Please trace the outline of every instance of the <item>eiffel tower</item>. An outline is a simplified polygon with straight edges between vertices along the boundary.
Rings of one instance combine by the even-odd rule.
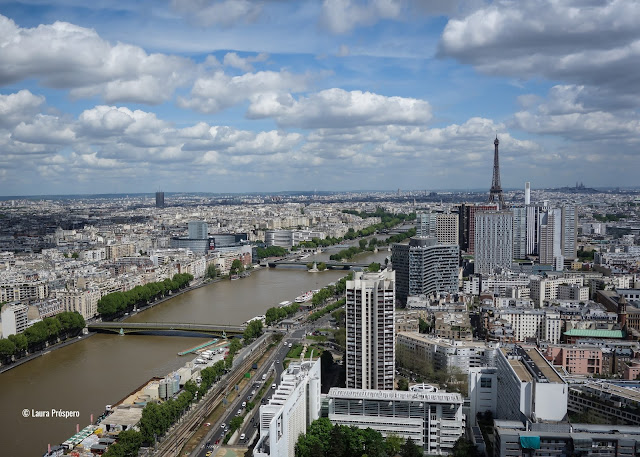
[[[506,206],[504,199],[500,182],[499,158],[499,154],[498,149],[499,141],[497,135],[494,141],[495,148],[494,155],[494,161],[493,172],[492,185],[490,191],[488,202],[491,203],[498,203],[498,209],[504,209]]]

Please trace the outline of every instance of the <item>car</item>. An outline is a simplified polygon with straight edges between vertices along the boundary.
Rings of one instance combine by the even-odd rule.
[[[211,456],[213,451],[208,451],[205,455],[206,457],[210,457]]]
[[[220,439],[217,439],[214,444],[217,445],[220,443]]]
[[[251,395],[255,395],[256,394],[256,390],[252,390]]]
[[[221,426],[222,429],[225,429],[226,428],[226,424],[224,423],[222,423]]]
[[[247,401],[250,401],[252,399],[252,395],[248,395],[247,397]]]
[[[276,389],[277,385],[275,383],[273,384],[272,385],[272,389]]]
[[[289,343],[288,347],[291,348],[292,348],[292,343]]]
[[[238,410],[236,415],[239,416],[242,414],[242,410],[240,409]]]
[[[243,401],[241,406],[243,407],[241,408],[246,408],[246,401]]]
[[[280,362],[277,358],[275,362],[277,364],[279,364]]]
[[[254,428],[258,428],[258,422],[254,422],[253,427]]]
[[[245,433],[242,433],[239,438],[241,440],[239,441],[244,441],[246,437]]]
[[[229,428],[227,427],[225,427],[223,431],[225,432],[225,433],[229,431]]]

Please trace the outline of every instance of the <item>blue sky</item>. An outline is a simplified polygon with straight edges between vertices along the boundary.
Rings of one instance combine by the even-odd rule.
[[[494,134],[500,137],[502,187],[520,188],[529,180],[534,188],[572,185],[579,180],[590,186],[637,186],[640,121],[640,9],[635,1],[557,0],[500,1],[336,0],[313,1],[189,0],[155,1],[81,0],[0,2],[0,195],[177,191],[230,192],[256,191],[392,189],[415,190],[490,188]]]

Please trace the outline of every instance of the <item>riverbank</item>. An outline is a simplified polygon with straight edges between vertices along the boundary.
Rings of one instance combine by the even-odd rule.
[[[4,365],[0,366],[0,374],[47,354],[53,351],[84,340],[96,334],[96,332],[90,332],[90,333],[69,339],[63,342],[57,343],[34,353],[28,355],[8,365]],[[209,281],[201,280],[197,284],[178,291],[155,301],[137,310],[133,315],[141,313],[150,309],[159,304],[176,297],[186,292],[200,288],[223,280],[223,278],[218,278]],[[125,316],[118,321],[125,321],[129,316]]]
[[[30,361],[42,356],[46,355],[52,351],[61,348],[81,341],[95,334],[95,332],[90,332],[90,333],[71,338],[63,342],[57,343],[44,349],[24,357],[14,362],[9,365],[4,365],[0,367],[0,374],[1,374],[23,364]]]

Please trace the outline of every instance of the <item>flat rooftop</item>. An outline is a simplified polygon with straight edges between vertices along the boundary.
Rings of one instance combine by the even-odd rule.
[[[541,356],[539,352],[536,349],[532,348],[530,349],[525,349],[525,350],[529,356],[534,362],[538,368],[542,373],[550,382],[559,383],[565,383],[562,379],[557,373],[549,364],[545,358]]]

